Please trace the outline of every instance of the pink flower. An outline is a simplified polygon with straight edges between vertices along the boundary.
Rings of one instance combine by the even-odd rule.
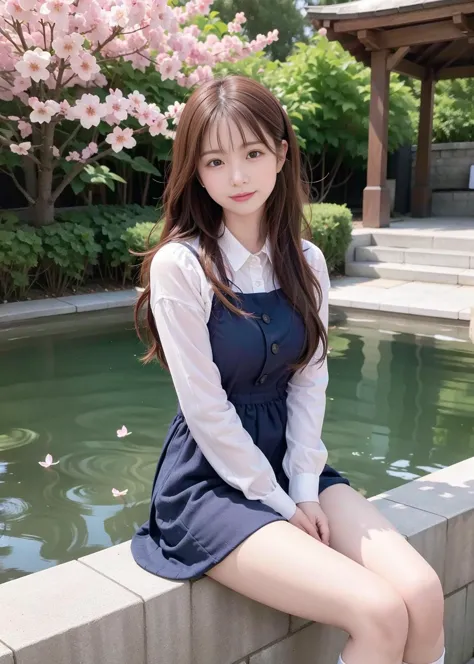
[[[73,72],[83,81],[88,81],[101,71],[94,56],[89,53],[82,51],[77,55],[70,57],[70,65]]]
[[[81,155],[76,151],[72,151],[65,157],[66,161],[74,161],[78,162],[82,161]]]
[[[114,26],[112,27],[119,26],[125,28],[128,24],[129,20],[125,6],[114,5],[110,11],[109,18],[109,25]]]
[[[319,35],[325,37],[323,36],[327,36],[327,29],[323,27],[319,29],[318,32]]]
[[[164,135],[168,128],[167,121],[164,115],[160,113],[157,117],[155,117],[153,121],[149,126],[149,132],[151,136],[156,136],[160,134]]]
[[[107,114],[112,115],[117,122],[126,120],[128,116],[128,110],[131,104],[130,99],[124,98],[122,92],[118,89],[114,90],[110,89],[110,93],[105,99]]]
[[[173,119],[173,124],[176,125],[178,124],[185,105],[184,103],[175,102],[173,105],[169,105],[167,110],[166,117]]]
[[[67,59],[66,58],[79,55],[81,51],[84,40],[83,36],[75,32],[53,39],[52,45],[56,55],[61,58]]]
[[[128,430],[126,426],[124,424],[121,429],[117,430],[117,436],[118,438],[122,438],[131,434],[133,432],[128,432]],[[114,128],[117,129],[119,128]]]
[[[231,22],[227,24],[227,26],[229,33],[238,33],[242,31],[242,28],[240,24],[236,22]]]
[[[26,155],[31,147],[31,142],[23,142],[19,144],[10,144],[10,150],[14,153],[22,156]]]
[[[29,106],[34,109],[30,114],[30,120],[34,123],[49,123],[54,115],[59,112],[59,104],[53,100],[48,100],[45,102],[40,101],[35,98],[29,98]]]
[[[105,137],[105,140],[111,145],[114,152],[120,152],[124,148],[131,149],[129,148],[134,148],[137,143],[133,136],[133,130],[128,127],[122,129],[119,127],[114,127],[113,132]],[[125,433],[124,436],[128,436],[128,433]],[[123,436],[119,436],[120,439]],[[123,432],[123,426],[122,429]]]
[[[76,104],[74,108],[74,114],[84,128],[88,129],[92,126],[98,126],[102,117],[106,114],[105,104],[101,104],[98,95],[84,94]]]
[[[53,146],[52,149],[52,153],[55,158],[59,158],[60,157],[60,153],[58,148],[55,146]]]
[[[134,111],[141,103],[145,101],[145,96],[137,91],[136,89],[133,93],[129,93],[128,97],[131,107],[132,107]]]
[[[175,79],[177,74],[181,67],[181,62],[177,56],[175,54],[171,57],[166,56],[158,66],[158,69],[161,75],[163,81],[168,79],[171,80]]]
[[[32,128],[30,123],[23,121],[19,121],[18,124],[18,129],[20,132],[22,138],[25,138],[31,134],[32,134]]]
[[[122,491],[117,490],[116,488],[112,488],[112,493],[114,497],[119,497],[124,496],[128,493],[128,489],[126,489]]]
[[[9,0],[6,4],[5,8],[6,12],[14,19],[20,21],[29,22],[33,17],[32,11],[25,11],[18,0]]]
[[[40,7],[40,14],[46,15],[49,22],[56,24],[56,29],[66,30],[68,26],[69,14],[69,5],[72,4],[72,0],[50,0]]]
[[[37,47],[33,51],[29,50],[25,52],[21,60],[16,63],[15,68],[24,78],[30,77],[36,82],[49,79],[50,73],[47,68],[49,66],[51,59],[50,53]]]
[[[45,468],[49,468],[51,466],[56,465],[60,462],[59,461],[55,462],[53,462],[53,458],[51,454],[47,454],[46,458],[45,456],[45,461],[42,461],[38,462],[41,466]]]

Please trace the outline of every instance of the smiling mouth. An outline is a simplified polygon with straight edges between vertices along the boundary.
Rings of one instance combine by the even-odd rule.
[[[238,194],[234,196],[231,196],[232,200],[239,202],[241,202],[249,200],[255,193],[256,192],[249,192],[251,193],[246,193]]]

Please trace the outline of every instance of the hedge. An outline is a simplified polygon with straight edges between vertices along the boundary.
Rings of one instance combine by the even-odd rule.
[[[95,206],[88,208],[59,212],[57,222],[48,226],[36,228],[21,223],[16,215],[6,212],[0,214],[0,301],[28,298],[33,287],[49,295],[58,296],[89,284],[112,283],[119,287],[136,284],[137,270],[140,260],[136,254],[142,252],[159,241],[161,230],[160,211],[152,207],[129,206]],[[313,240],[322,250],[326,258],[330,272],[340,268],[351,236],[351,213],[346,207],[330,204],[314,204],[306,207],[305,214],[309,222]]]

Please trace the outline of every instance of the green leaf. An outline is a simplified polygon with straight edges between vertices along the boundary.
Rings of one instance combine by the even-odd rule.
[[[152,163],[142,156],[137,156],[139,157],[134,158],[132,164],[132,168],[136,171],[141,172],[148,173],[159,176],[160,172]]]

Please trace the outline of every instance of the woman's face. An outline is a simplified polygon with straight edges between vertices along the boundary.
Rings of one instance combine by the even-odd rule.
[[[206,133],[203,142],[198,167],[198,175],[201,183],[206,189],[211,198],[223,208],[226,217],[233,216],[249,217],[263,212],[264,206],[275,186],[277,174],[283,166],[287,150],[287,142],[283,141],[276,156],[246,127],[244,133],[244,143],[240,130],[234,122],[221,120]],[[266,140],[272,145],[272,139],[265,133]]]

